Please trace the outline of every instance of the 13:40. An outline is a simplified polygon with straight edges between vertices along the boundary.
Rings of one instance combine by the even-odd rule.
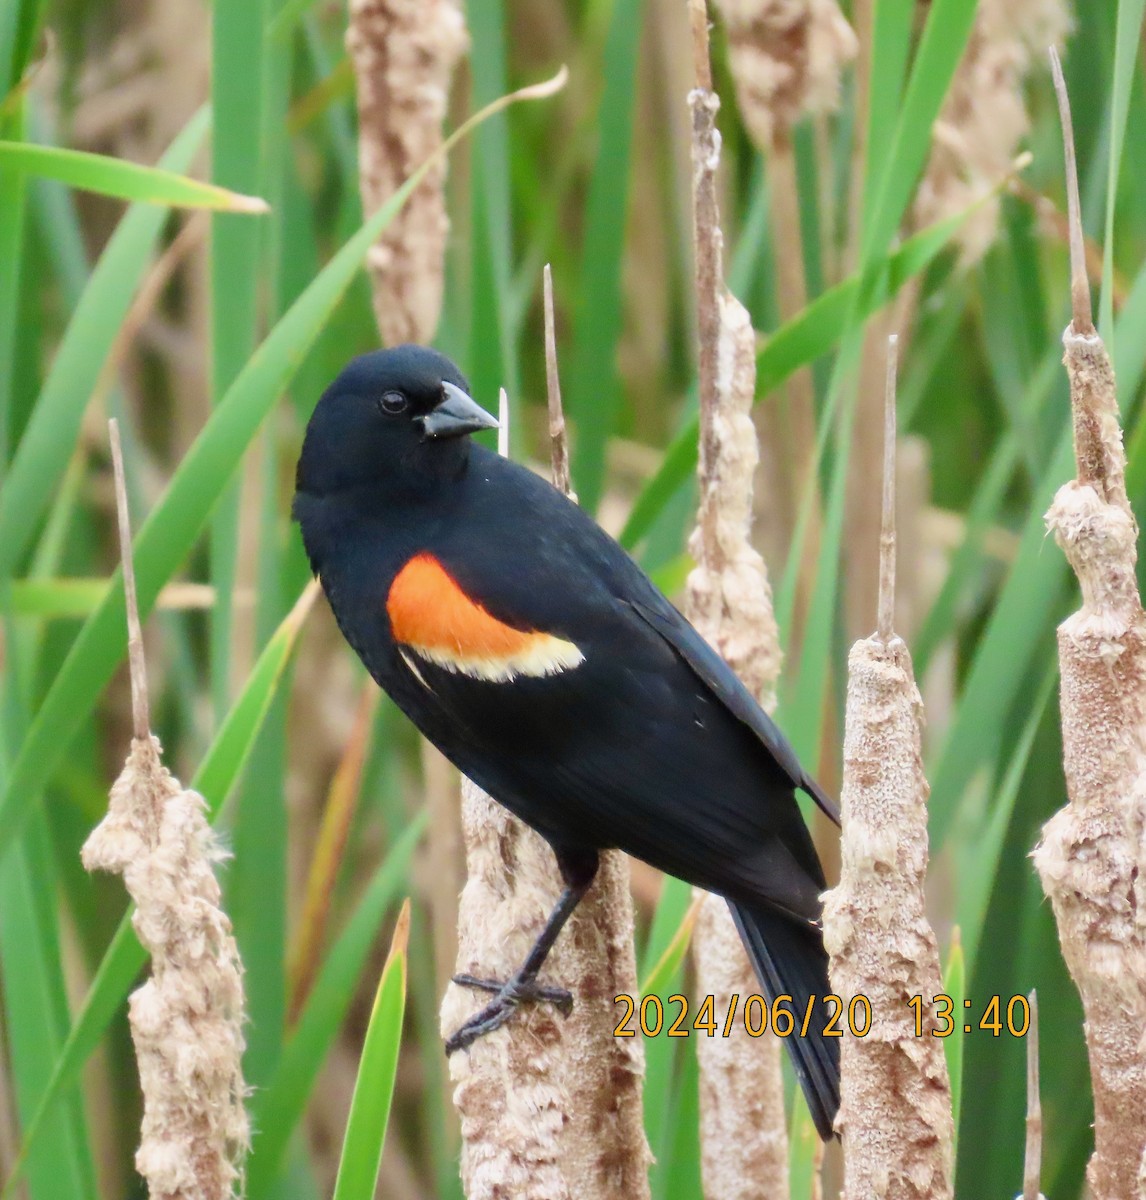
[[[967,1019],[962,1030],[969,1034],[976,1027],[998,1038],[1005,1031],[1015,1038],[1027,1035],[1030,1024],[1030,1007],[1027,997],[1013,994],[1009,999],[995,995],[990,997],[979,1019],[975,1023],[973,1002],[968,998],[963,1001]],[[929,1002],[921,995],[910,996],[907,1003],[914,1014],[915,1036],[922,1037],[927,1033],[940,1038],[950,1036],[956,1029],[956,1004],[950,996],[943,994],[932,997]]]

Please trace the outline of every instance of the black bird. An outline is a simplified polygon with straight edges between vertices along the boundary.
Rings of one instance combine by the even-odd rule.
[[[836,821],[836,808],[803,769],[782,734],[728,667],[610,536],[549,483],[468,437],[498,423],[469,397],[467,382],[450,360],[429,348],[407,345],[353,359],[323,395],[310,421],[298,466],[294,515],[341,630],[376,681],[426,736],[470,778],[542,835],[552,847],[566,887],[528,959],[487,1005],[446,1043],[454,1051],[504,1022],[516,1004],[532,999],[569,1003],[568,993],[538,985],[537,974],[562,927],[593,881],[601,849],[620,848],[664,871],[725,897],[768,999],[790,994],[798,1024],[787,1045],[820,1135],[829,1138],[838,1106],[839,1040],[821,1035],[829,1015],[821,1001],[830,990],[820,922],[824,874],[793,793],[802,788]],[[815,997],[815,1014],[806,1037],[798,1036],[806,1006]]]

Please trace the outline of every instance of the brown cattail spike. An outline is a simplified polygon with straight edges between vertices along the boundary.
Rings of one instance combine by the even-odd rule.
[[[755,337],[747,311],[725,288],[722,265],[722,240],[716,194],[720,139],[715,120],[720,101],[712,91],[708,59],[707,15],[704,4],[693,0],[690,8],[697,83],[687,96],[692,122],[693,223],[701,428],[698,478],[701,504],[688,548],[697,564],[687,583],[684,612],[767,708],[773,707],[780,664],[779,642],[765,566],[750,540],[753,474],[758,461],[758,444],[750,415],[755,391]],[[702,1182],[707,1200],[735,1200],[787,1191],[787,1138],[778,1040],[771,1035],[754,1041],[737,1021],[726,1037],[699,1040]],[[724,901],[709,894],[703,901],[692,946],[699,992],[714,995],[717,1011],[729,1011],[733,995],[743,998],[760,990]]]
[[[1142,1042],[1146,1013],[1146,767],[1146,625],[1136,581],[1137,524],[1125,490],[1125,464],[1113,368],[1090,319],[1089,297],[1082,271],[1081,242],[1069,110],[1060,70],[1054,60],[1066,149],[1072,249],[1072,321],[1063,335],[1065,365],[1070,386],[1077,477],[1061,485],[1045,518],[1078,578],[1083,604],[1058,627],[1063,762],[1069,803],[1046,823],[1033,858],[1053,907],[1063,956],[1082,999],[1095,1113],[1095,1149],[1086,1174],[1093,1200],[1122,1200],[1136,1193],[1146,1141],[1146,1057]]]
[[[926,916],[925,886],[928,861],[927,804],[929,792],[921,755],[922,704],[906,642],[894,633],[895,557],[895,430],[896,336],[889,337],[885,391],[884,462],[877,635],[855,642],[849,655],[844,747],[840,883],[824,896],[823,926],[833,992],[846,998],[864,997],[870,1006],[870,1024],[862,1038],[846,1030],[841,1045],[841,1104],[836,1126],[844,1141],[844,1200],[865,1200],[872,1196],[910,1200],[948,1200],[952,1194],[953,1132],[950,1086],[944,1051],[934,1035],[944,1020],[935,1000],[922,999],[912,1014],[910,997],[939,997],[942,986],[936,938]]]
[[[377,211],[411,172],[442,144],[441,126],[446,114],[450,84],[455,65],[469,43],[462,12],[455,0],[351,0],[346,43],[356,74],[359,123],[359,171],[363,208],[368,215]],[[386,344],[430,341],[438,321],[444,282],[444,258],[448,229],[444,192],[446,161],[439,160],[367,255],[377,322]]]
[[[142,633],[138,611],[136,587],[132,551],[132,539],[121,444],[117,420],[113,417],[109,422],[109,435],[112,457],[128,631],[128,643],[131,683],[133,718],[133,733],[136,740],[147,740],[150,735],[149,701]]]
[[[887,373],[886,378],[882,516],[880,546],[880,578],[877,627],[880,640],[888,645],[894,635],[896,550],[895,506],[896,502],[895,474],[896,462],[896,385],[898,336],[894,333],[888,337]]]
[[[130,997],[129,1021],[137,1059],[143,1103],[140,1145],[134,1161],[154,1200],[226,1200],[242,1187],[242,1162],[250,1140],[241,1063],[244,1046],[242,968],[213,867],[223,855],[206,820],[204,798],[179,784],[162,765],[160,744],[148,728],[146,675],[131,555],[131,538],[118,427],[110,422],[129,635],[135,736],[124,768],[111,790],[107,814],[86,840],[81,855],[85,869],[118,872],[136,905],[132,925],[152,964],[151,977]]]
[[[1060,59],[1057,51],[1052,45],[1049,54],[1063,135],[1068,211],[1071,277],[1072,325],[1076,333],[1086,335],[1094,333],[1088,275],[1087,277],[1076,158],[1071,111]]]

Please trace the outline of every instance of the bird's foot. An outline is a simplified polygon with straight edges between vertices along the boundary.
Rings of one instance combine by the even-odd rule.
[[[567,1017],[573,1009],[573,995],[565,989],[540,985],[534,976],[519,974],[506,981],[487,980],[464,974],[453,977],[455,983],[493,993],[494,999],[465,1022],[444,1044],[447,1055],[468,1047],[480,1037],[501,1027],[520,1005],[543,1002],[553,1004],[561,1014]]]

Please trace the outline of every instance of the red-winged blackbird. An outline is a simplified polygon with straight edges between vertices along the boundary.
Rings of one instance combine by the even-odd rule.
[[[503,985],[485,983],[495,999],[446,1042],[448,1052],[503,1024],[518,1002],[541,999],[569,1003],[568,993],[538,985],[537,974],[567,918],[593,881],[601,849],[618,848],[726,899],[768,999],[787,994],[799,1019],[787,1045],[818,1129],[827,1139],[838,1108],[838,1040],[819,1035],[827,1021],[822,999],[830,990],[819,922],[825,878],[793,793],[802,788],[835,820],[835,807],[802,768],[782,734],[728,667],[610,536],[548,482],[467,437],[497,423],[470,398],[466,381],[451,361],[427,347],[403,346],[354,359],[323,395],[310,421],[298,467],[294,508],[306,549],[342,631],[373,677],[424,734],[470,778],[541,834],[552,846],[566,888],[518,974]],[[811,997],[817,1008],[806,1037],[796,1036]]]

